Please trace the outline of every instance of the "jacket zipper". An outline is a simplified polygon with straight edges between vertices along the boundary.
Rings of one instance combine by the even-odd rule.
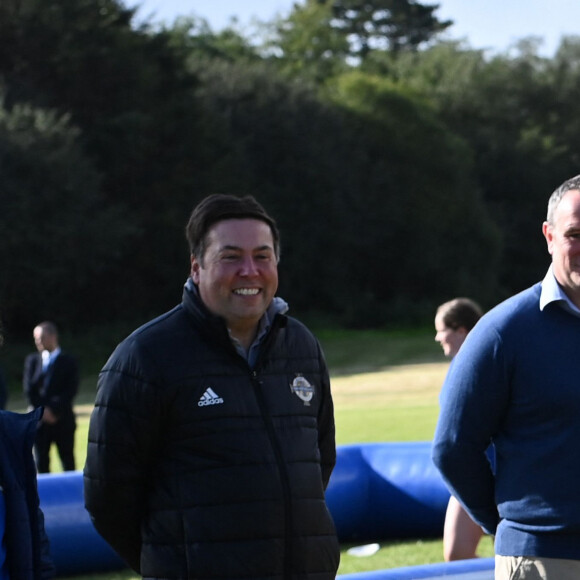
[[[256,370],[251,370],[251,380],[256,396],[264,423],[275,455],[283,491],[285,520],[284,557],[284,578],[289,580],[291,577],[291,567],[292,537],[293,523],[291,505],[291,499],[290,486],[285,463],[278,439],[276,435],[272,420],[270,415],[267,411],[262,389],[262,381],[258,378],[258,374]]]

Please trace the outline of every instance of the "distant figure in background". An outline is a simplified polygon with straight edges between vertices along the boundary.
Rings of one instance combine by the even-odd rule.
[[[19,414],[0,410],[0,578],[14,580],[47,580],[55,577],[55,570],[50,557],[48,539],[45,532],[43,514],[40,508],[32,449],[36,427],[42,415],[42,410],[38,409],[28,414]],[[1,327],[0,329],[0,347],[2,343]]]
[[[73,400],[78,391],[79,379],[78,365],[74,357],[61,351],[57,327],[51,322],[41,322],[34,328],[33,337],[38,352],[28,355],[25,360],[23,379],[23,386],[30,408],[44,407],[44,414],[37,432],[34,446],[38,473],[48,473],[50,469],[50,449],[53,442],[56,444],[64,472],[75,470],[74,445],[74,438],[76,427],[76,420],[73,408]]]
[[[451,359],[455,356],[470,330],[474,327],[477,322],[482,315],[482,309],[477,303],[468,298],[456,298],[440,305],[436,311],[435,322],[436,335],[435,340],[440,343],[445,355]]]
[[[482,311],[479,305],[471,299],[465,298],[456,298],[440,305],[437,310],[435,318],[436,341],[440,343],[445,355],[451,359],[455,356],[470,330],[473,328],[482,315]],[[473,521],[455,497],[451,496],[447,508],[444,527],[443,549],[445,561],[469,559],[477,557],[476,551],[480,540],[484,533],[481,527]]]

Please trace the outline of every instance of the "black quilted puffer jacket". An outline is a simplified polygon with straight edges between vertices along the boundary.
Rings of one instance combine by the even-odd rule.
[[[223,321],[207,312],[195,293],[186,287],[181,305],[137,330],[119,345],[100,373],[96,403],[90,422],[88,455],[84,472],[85,502],[97,530],[130,566],[145,578],[174,579],[334,580],[340,556],[334,526],[323,497],[335,460],[334,418],[327,368],[317,340],[298,320],[276,314],[253,370],[234,348]]]

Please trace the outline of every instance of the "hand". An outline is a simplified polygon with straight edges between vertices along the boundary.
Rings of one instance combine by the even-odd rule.
[[[58,422],[58,418],[49,407],[45,407],[42,419],[42,423],[43,422],[49,425],[53,425]]]

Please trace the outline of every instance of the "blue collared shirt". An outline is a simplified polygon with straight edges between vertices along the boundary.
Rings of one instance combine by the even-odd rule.
[[[545,277],[542,282],[542,286],[540,298],[540,310],[544,310],[547,304],[553,302],[557,302],[559,306],[574,316],[580,317],[580,310],[570,299],[565,293],[560,285],[557,281],[553,272],[553,267],[551,264]]]

